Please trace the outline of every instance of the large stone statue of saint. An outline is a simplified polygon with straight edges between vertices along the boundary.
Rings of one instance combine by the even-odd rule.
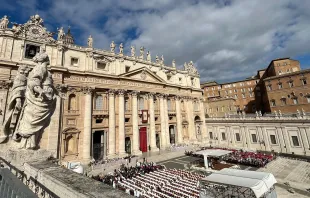
[[[13,112],[15,111],[20,114],[18,116],[18,121],[13,132],[14,120],[12,123],[12,118],[16,119],[12,115],[11,121],[7,120],[6,125],[13,126],[11,127],[4,127],[4,133],[6,134],[11,133],[12,135],[12,139],[20,143],[19,148],[33,149],[38,148],[38,144],[41,136],[45,128],[49,125],[51,117],[55,109],[56,101],[56,97],[53,85],[53,81],[51,73],[47,70],[47,66],[49,63],[49,58],[45,51],[45,47],[42,47],[40,52],[32,60],[37,64],[30,73],[25,84],[25,79],[19,80],[21,82],[17,82],[17,78],[15,78],[14,84],[17,84],[15,88],[13,84],[13,90],[16,89],[16,92],[12,91],[11,101],[12,100],[16,99],[16,103],[13,102],[11,108],[12,110],[15,103],[15,106]],[[23,105],[20,112],[18,111],[20,104],[18,98],[22,99],[24,94],[24,100]],[[9,128],[9,131],[5,131]],[[18,90],[22,90],[19,92]]]
[[[11,89],[11,92],[8,104],[8,113],[5,120],[3,130],[5,137],[6,138],[13,134],[16,128],[16,125],[18,121],[25,99],[25,95],[27,83],[27,78],[29,70],[28,66],[22,65],[18,68],[18,72],[15,78],[14,79],[13,85]]]

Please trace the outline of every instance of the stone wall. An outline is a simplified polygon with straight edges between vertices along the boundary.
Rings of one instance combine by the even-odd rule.
[[[310,135],[310,120],[305,116],[303,117],[255,117],[225,118],[210,118],[206,119],[206,124],[208,140],[206,145],[236,148],[242,148],[252,150],[273,151],[282,153],[302,155],[310,156],[310,149],[309,145]]]

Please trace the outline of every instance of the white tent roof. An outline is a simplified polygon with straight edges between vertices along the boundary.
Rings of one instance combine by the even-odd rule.
[[[195,153],[195,154],[207,156],[212,156],[217,157],[222,156],[233,152],[228,150],[214,149],[208,149],[206,150],[202,150]]]
[[[253,191],[256,196],[256,197],[260,197],[270,189],[277,182],[273,175],[274,174],[269,173],[250,171],[231,169],[225,168],[218,172],[216,172],[210,175],[203,179],[203,181],[210,182],[227,185],[231,185],[249,188]]]

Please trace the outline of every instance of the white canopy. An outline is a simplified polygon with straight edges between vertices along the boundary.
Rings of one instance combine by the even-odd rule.
[[[260,197],[267,192],[268,192],[271,187],[277,182],[273,175],[274,174],[262,172],[249,171],[225,168],[218,172],[213,173],[202,180],[206,182],[209,182],[226,185],[231,185],[249,188],[253,191],[256,197]]]
[[[195,154],[207,156],[211,156],[216,157],[222,156],[233,152],[228,150],[214,149],[207,149],[205,150],[197,151]]]

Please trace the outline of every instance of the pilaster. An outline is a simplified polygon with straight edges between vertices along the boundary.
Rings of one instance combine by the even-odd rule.
[[[165,149],[166,147],[166,126],[165,126],[166,124],[165,119],[166,119],[164,107],[164,95],[162,94],[157,94],[158,99],[159,97],[160,107],[160,117],[161,125],[160,142],[160,149]]]

